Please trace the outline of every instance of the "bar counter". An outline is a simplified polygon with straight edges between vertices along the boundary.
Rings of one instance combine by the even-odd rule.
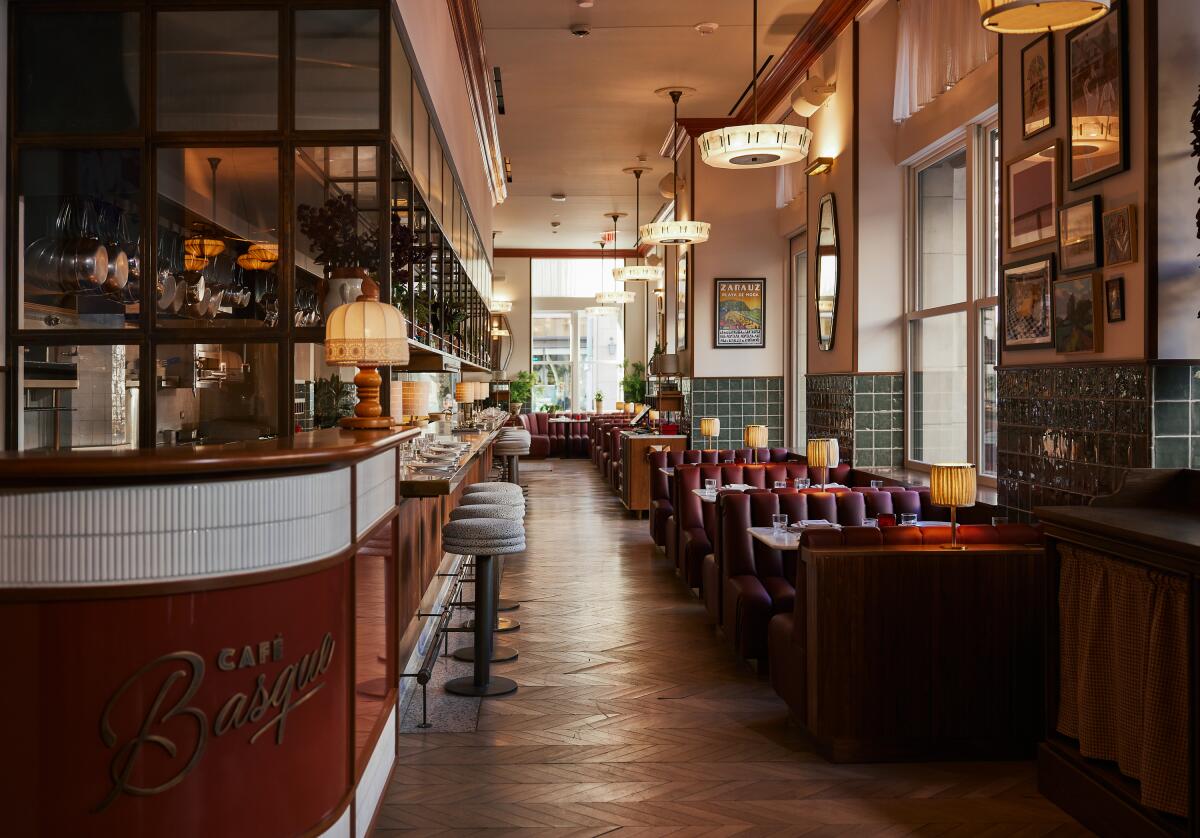
[[[465,483],[484,479],[490,470],[493,430],[456,435],[472,444],[462,466],[451,476],[410,475],[400,464],[397,447],[421,431],[359,432],[327,430],[279,440],[126,452],[0,453],[0,633],[14,639],[0,701],[9,752],[0,776],[8,834],[238,836],[365,835],[396,757],[404,669],[430,639],[418,605],[435,597],[444,563],[440,531]]]

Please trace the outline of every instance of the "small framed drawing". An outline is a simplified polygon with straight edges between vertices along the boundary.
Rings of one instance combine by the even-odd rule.
[[[1056,281],[1053,285],[1052,297],[1054,344],[1057,353],[1068,353],[1099,352],[1102,348],[1102,322],[1100,318],[1100,302],[1098,294],[1100,279],[1099,274],[1088,274]]]
[[[1067,273],[1092,269],[1100,265],[1100,237],[1099,233],[1100,221],[1099,197],[1093,196],[1063,206],[1059,212],[1059,256],[1060,270]]]
[[[1110,323],[1124,321],[1125,317],[1124,285],[1123,277],[1117,276],[1105,280],[1104,284],[1105,296],[1106,320]]]
[[[1101,226],[1104,261],[1105,266],[1119,265],[1136,262],[1137,256],[1136,205],[1131,204],[1103,213]]]
[[[1003,268],[1002,298],[1004,349],[1023,349],[1052,345],[1051,286],[1054,273],[1054,258],[1052,253],[1008,265]]]
[[[764,308],[765,278],[745,279],[716,278],[714,346],[724,348],[761,348],[765,346],[765,312]]]
[[[1054,119],[1053,94],[1053,41],[1049,32],[1026,45],[1021,52],[1022,129],[1023,138],[1027,139],[1051,127]]]
[[[1008,200],[1007,215],[1008,245],[1010,250],[1019,250],[1055,241],[1057,234],[1057,214],[1060,198],[1060,189],[1058,173],[1061,144],[1057,139],[1052,145],[1007,163]]]
[[[1124,1],[1117,0],[1106,14],[1069,32],[1066,39],[1067,57],[1068,123],[1070,127],[1069,187],[1075,189],[1127,169],[1129,165],[1129,144],[1124,140],[1129,126],[1129,88]]]

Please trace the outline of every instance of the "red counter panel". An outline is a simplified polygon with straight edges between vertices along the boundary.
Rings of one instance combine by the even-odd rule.
[[[343,562],[308,575],[231,589],[141,597],[0,604],[0,634],[8,651],[0,683],[0,707],[6,754],[0,765],[0,798],[3,802],[5,835],[169,836],[291,836],[310,830],[335,812],[351,785],[349,666],[352,659],[350,563]]]

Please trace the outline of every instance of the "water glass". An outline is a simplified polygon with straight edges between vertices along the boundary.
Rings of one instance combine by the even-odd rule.
[[[870,488],[874,490],[878,490],[882,488],[883,484],[883,480],[873,479],[869,481]]]
[[[774,513],[771,518],[772,522],[772,530],[776,533],[781,533],[786,530],[788,523],[788,515],[783,513]]]
[[[993,516],[991,519],[991,525],[994,526],[1007,525],[1009,521],[1008,517],[1004,516]]]
[[[868,518],[863,518],[863,526],[867,527],[878,528],[879,524],[878,520],[875,518]]]
[[[717,481],[714,479],[704,479],[704,488],[705,492],[710,493],[715,493],[717,486]]]
[[[808,489],[811,485],[811,480],[807,478],[796,478],[794,481],[795,488],[800,489]]]
[[[786,480],[778,480],[773,483],[775,489],[784,489],[788,488],[788,484]]]
[[[899,517],[899,523],[903,526],[915,526],[917,523],[918,517],[916,513],[901,513]]]

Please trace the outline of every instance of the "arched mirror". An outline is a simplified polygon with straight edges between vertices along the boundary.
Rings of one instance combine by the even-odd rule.
[[[837,227],[834,197],[831,193],[821,197],[819,203],[819,228],[817,238],[817,270],[815,299],[816,303],[818,348],[823,351],[830,351],[833,345],[839,283],[839,262]]]

